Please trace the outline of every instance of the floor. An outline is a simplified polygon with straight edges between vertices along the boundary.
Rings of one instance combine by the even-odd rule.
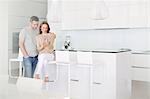
[[[65,99],[62,97],[58,97],[60,96],[53,98],[51,95],[50,97],[48,91],[46,91],[46,86],[45,89],[43,85],[42,87],[44,88],[42,90],[41,86],[37,86],[39,82],[35,81],[37,82],[31,81],[34,83],[30,83],[30,80],[28,83],[23,81],[22,79],[21,82],[22,83],[20,86],[20,83],[18,84],[17,85],[18,81],[16,84],[17,79],[9,79],[9,77],[7,76],[0,76],[0,99]]]
[[[7,76],[3,76],[5,75],[1,76],[0,77],[0,99],[11,99],[9,98],[14,99],[63,99],[65,98],[60,96],[53,98],[55,97],[50,96],[49,92],[47,91],[49,87],[49,85],[42,82],[41,84],[41,80],[38,81],[33,79],[31,80],[22,79],[18,80],[13,78],[14,79],[12,79]],[[132,81],[132,95],[131,99],[150,99],[150,83],[146,82],[134,81]],[[14,70],[12,74],[16,76],[17,76],[17,72],[15,72],[19,70]],[[28,90],[29,89],[31,90]]]
[[[150,83],[141,81],[132,81],[132,98],[130,99],[150,99]]]

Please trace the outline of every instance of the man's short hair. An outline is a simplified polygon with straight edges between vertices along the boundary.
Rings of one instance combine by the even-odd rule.
[[[30,18],[30,22],[37,21],[39,21],[39,18],[37,16],[33,16],[31,17]]]

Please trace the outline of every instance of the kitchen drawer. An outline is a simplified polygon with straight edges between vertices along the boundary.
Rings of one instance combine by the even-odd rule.
[[[150,68],[150,55],[144,54],[132,54],[132,58],[130,59],[132,59],[131,64],[132,62],[132,66],[142,67],[146,67]]]
[[[132,67],[132,80],[145,81],[149,81],[150,83],[150,69],[142,68],[136,67]]]
[[[56,61],[60,63],[69,63],[70,61],[69,55],[69,51],[55,51]]]
[[[90,64],[88,65],[92,64],[92,52],[82,52],[78,51],[77,54],[77,63],[80,64]]]
[[[69,54],[70,60],[70,64],[77,64],[77,53],[72,51],[71,50]]]

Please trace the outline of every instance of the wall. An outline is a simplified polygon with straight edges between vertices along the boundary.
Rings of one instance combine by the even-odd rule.
[[[12,1],[10,0],[8,4],[9,8],[8,9],[8,27],[9,37],[8,35],[9,41],[8,49],[9,51],[9,58],[16,57],[17,53],[13,53],[12,51],[13,47],[13,40],[12,36],[13,38],[13,33],[16,32],[20,32],[21,29],[27,25],[28,25],[29,19],[30,17],[34,15],[39,17],[41,21],[46,19],[47,9],[47,0],[14,0]]]
[[[0,76],[2,75],[6,75],[8,70],[8,9],[7,2],[3,0],[0,0],[0,12],[4,12],[2,13],[0,13],[0,23],[1,21],[0,28]]]

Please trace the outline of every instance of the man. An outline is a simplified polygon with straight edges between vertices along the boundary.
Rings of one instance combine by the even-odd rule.
[[[29,26],[26,27],[22,29],[19,35],[19,46],[23,55],[23,62],[25,70],[25,77],[28,77],[33,78],[33,76],[36,66],[38,60],[37,58],[38,52],[36,46],[36,38],[35,40],[36,35],[40,32],[38,32],[39,22],[39,18],[36,16],[32,16],[30,19],[30,21]]]

